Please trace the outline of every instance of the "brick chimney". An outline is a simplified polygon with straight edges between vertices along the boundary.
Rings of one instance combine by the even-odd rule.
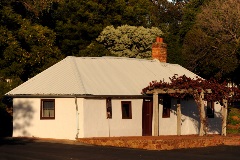
[[[156,40],[157,41],[152,44],[152,57],[153,59],[157,59],[161,62],[165,62],[166,64],[167,60],[167,46],[164,42],[163,44],[163,38],[157,37]]]

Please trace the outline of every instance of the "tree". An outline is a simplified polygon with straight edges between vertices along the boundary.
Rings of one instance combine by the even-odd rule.
[[[181,27],[183,19],[184,8],[188,5],[188,1],[182,0],[176,0],[172,1],[164,0],[152,0],[153,6],[154,4],[154,9],[151,11],[154,16],[153,15],[154,21],[155,22],[151,22],[155,25],[153,26],[158,26],[164,33],[163,37],[165,42],[169,46],[167,47],[168,57],[168,62],[172,63],[183,64],[183,58],[181,53],[181,49],[182,43],[181,38],[179,34]]]
[[[179,32],[180,40],[181,44],[183,44],[184,39],[188,31],[192,28],[195,23],[197,15],[200,13],[201,9],[201,8],[205,3],[209,1],[210,0],[190,0],[184,7],[182,10],[183,13],[181,25]]]
[[[154,23],[155,27],[157,25],[166,30],[164,30],[164,31],[169,29],[169,25],[177,24],[182,21],[183,7],[185,6],[187,2],[183,1],[177,1],[159,0],[152,0],[153,5],[154,7],[154,11],[153,9],[152,13],[156,19],[156,20]]]
[[[19,0],[17,1],[13,1],[14,5],[18,6],[19,7],[20,5],[24,6],[27,11],[34,14],[33,15],[33,16],[38,17],[42,14],[44,10],[49,10],[51,9],[51,5],[55,2],[59,2],[64,0]]]
[[[22,16],[16,13],[13,9],[11,5],[7,6],[3,6],[0,11],[0,15],[1,19],[0,24],[0,43],[0,53],[1,61],[0,59],[1,70],[0,72],[1,78],[7,79],[19,78],[24,81],[50,66],[63,57],[61,57],[60,50],[54,45],[55,41],[55,33],[48,28],[37,24],[32,23],[27,19],[22,18]]]
[[[184,40],[183,52],[187,59],[188,63],[187,67],[191,70],[197,73],[206,78],[215,77],[221,79],[228,79],[230,82],[234,76],[236,70],[239,65],[240,31],[240,5],[239,0],[230,0],[226,1],[222,0],[215,0],[211,1],[202,7],[202,11],[197,15],[196,22],[191,30],[187,32],[186,36]]]
[[[113,55],[125,57],[144,58],[150,58],[151,56],[151,45],[157,36],[161,36],[163,34],[161,30],[155,27],[149,28],[140,27],[124,25],[116,28],[113,27],[115,26],[109,26],[104,29],[101,33],[97,39],[97,41],[105,46]]]
[[[79,51],[81,55],[81,56],[86,57],[96,57],[109,56],[113,56],[109,50],[107,50],[103,44],[100,44],[96,41],[92,41],[92,43],[84,49],[80,51]]]
[[[51,14],[53,20],[55,24],[53,29],[57,34],[57,44],[61,50],[66,56],[70,55],[74,55],[81,56],[85,55],[85,51],[90,44],[95,40],[104,28],[110,25],[119,26],[125,24],[133,25],[138,26],[147,26],[151,25],[150,20],[149,12],[152,5],[149,0],[127,0],[129,1],[121,0],[92,0],[86,1],[68,0],[70,1],[64,0],[66,1],[59,2],[56,7]]]

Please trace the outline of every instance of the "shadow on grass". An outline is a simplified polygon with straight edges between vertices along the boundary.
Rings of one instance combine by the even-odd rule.
[[[35,140],[30,138],[21,138],[17,137],[19,138],[7,137],[1,137],[0,140],[0,147],[4,145],[24,145],[28,143],[32,143],[36,141]]]
[[[1,107],[0,108],[0,137],[11,137],[12,135],[13,128],[12,119],[12,115],[6,111],[7,110]]]

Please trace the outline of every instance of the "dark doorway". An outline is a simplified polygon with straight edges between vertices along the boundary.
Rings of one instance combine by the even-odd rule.
[[[153,100],[151,99],[143,99],[142,117],[142,135],[145,136],[152,136],[152,124],[153,108]]]

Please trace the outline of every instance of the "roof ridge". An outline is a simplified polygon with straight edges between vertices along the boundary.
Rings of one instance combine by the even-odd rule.
[[[76,59],[75,61],[76,57],[72,56],[69,57],[69,59],[74,63],[70,63],[71,67],[73,70],[74,75],[75,75],[78,87],[81,91],[81,88],[85,94],[87,94],[86,91],[86,90],[83,83],[82,79],[81,74],[77,66]]]
[[[94,57],[83,57],[71,56],[67,56],[67,58],[73,58],[88,59],[119,59],[130,60],[145,61],[149,61],[153,62],[157,61],[160,63],[162,62],[159,62],[159,60],[153,59],[147,59],[141,58],[127,57],[123,57],[109,56]]]

